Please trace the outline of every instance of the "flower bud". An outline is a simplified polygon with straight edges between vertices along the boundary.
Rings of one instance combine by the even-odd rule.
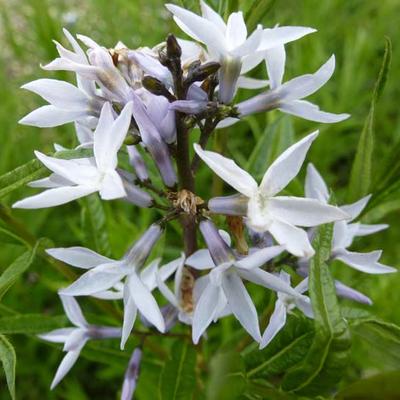
[[[136,146],[127,146],[128,155],[130,164],[134,169],[137,176],[140,181],[148,181],[149,179],[147,168],[142,157],[140,153],[137,149]]]
[[[158,79],[154,77],[150,76],[145,76],[142,80],[143,87],[149,91],[151,93],[158,96],[163,96],[169,98],[172,96],[163,83]]]
[[[202,65],[200,65],[192,69],[188,72],[187,82],[192,83],[198,81],[202,81],[209,77],[209,76],[214,74],[218,71],[221,66],[218,62],[209,62]]]
[[[167,50],[167,57],[170,59],[176,58],[180,58],[182,54],[182,51],[180,46],[175,36],[171,34],[167,37],[166,45],[167,44],[166,48]]]
[[[211,220],[206,219],[200,222],[200,230],[210,252],[210,254],[215,264],[218,265],[234,260],[235,258],[232,251],[220,234]]]
[[[136,387],[137,382],[139,375],[140,365],[142,357],[142,350],[138,346],[133,352],[128,365],[127,369],[125,373],[123,385],[122,389],[121,400],[132,400]]]
[[[247,214],[247,210],[248,198],[240,194],[236,194],[234,195],[221,197],[217,197],[210,199],[208,203],[208,207],[211,212],[216,214],[220,214],[238,216],[244,216]]]
[[[126,192],[127,196],[126,199],[131,203],[136,205],[140,207],[147,208],[151,206],[153,202],[153,200],[151,196],[146,192],[139,188],[133,184],[125,181],[124,184],[124,188]]]

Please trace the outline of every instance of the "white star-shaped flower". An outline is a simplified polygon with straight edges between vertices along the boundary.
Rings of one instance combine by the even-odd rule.
[[[248,224],[254,230],[260,232],[269,231],[278,243],[285,246],[288,251],[299,257],[311,257],[314,253],[306,232],[297,226],[309,227],[347,218],[349,217],[344,211],[315,199],[308,199],[289,196],[277,196],[299,172],[311,144],[318,134],[318,130],[290,147],[277,158],[266,171],[260,186],[250,175],[231,160],[213,152],[202,150],[200,146],[195,143],[195,150],[205,163],[222,179],[243,195],[226,197],[227,204],[232,204],[232,214],[237,216],[238,210],[245,210]],[[213,198],[209,203],[209,208],[213,212]]]
[[[117,154],[126,136],[132,117],[132,102],[126,105],[119,116],[114,120],[111,104],[107,102],[103,106],[98,125],[94,133],[94,141],[93,145],[94,157],[88,158],[65,160],[47,156],[39,152],[34,152],[38,159],[54,173],[49,178],[31,183],[36,187],[49,188],[41,193],[16,202],[12,207],[16,208],[42,208],[60,205],[99,191],[101,199],[108,200],[125,197],[126,193],[121,177],[116,170],[118,161]]]

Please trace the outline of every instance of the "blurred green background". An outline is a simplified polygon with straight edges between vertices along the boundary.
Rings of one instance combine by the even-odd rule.
[[[400,115],[399,111],[400,85],[399,28],[400,0],[271,0],[266,15],[259,22],[270,27],[276,24],[312,26],[319,32],[288,45],[286,78],[314,71],[334,52],[337,62],[336,72],[329,83],[312,98],[322,109],[333,112],[349,112],[353,117],[342,123],[324,126],[295,118],[281,118],[279,112],[250,119],[228,130],[219,133],[213,146],[222,146],[243,166],[250,157],[257,139],[272,132],[268,127],[275,122],[283,139],[277,142],[284,147],[294,134],[298,137],[318,128],[323,132],[313,147],[309,157],[321,172],[335,192],[339,203],[346,200],[350,171],[360,133],[368,113],[374,84],[381,64],[386,36],[391,37],[394,50],[392,64],[386,87],[376,109],[375,144],[373,159],[373,175],[376,180],[390,170],[391,152],[400,142]],[[181,35],[160,0],[53,0],[0,0],[0,89],[0,175],[33,158],[33,149],[51,153],[54,141],[71,148],[75,143],[72,125],[49,129],[41,129],[17,125],[19,119],[42,103],[38,97],[19,88],[23,83],[44,77],[74,80],[72,75],[45,72],[39,67],[57,56],[52,39],[65,43],[61,27],[66,27],[73,33],[84,33],[107,47],[113,47],[120,39],[130,48],[157,45],[170,31]],[[48,388],[61,356],[61,352],[27,336],[15,336],[10,339],[15,344],[18,358],[17,375],[17,391],[19,399],[114,399],[120,387],[128,355],[121,356],[121,363],[95,363],[82,358],[55,392],[49,393]],[[29,270],[3,299],[0,311],[3,316],[17,313],[35,313],[62,314],[56,291],[67,280],[40,257]],[[90,244],[86,231],[87,223],[85,203],[80,202],[46,210],[13,212],[14,222],[27,235],[48,238],[58,246]],[[373,299],[372,311],[378,316],[400,324],[400,275],[393,275],[384,277],[366,276],[340,265],[338,275],[347,283],[361,290]],[[129,244],[146,226],[155,214],[124,205],[106,203],[105,208],[107,219],[105,224],[110,240],[113,255],[120,256]],[[355,244],[362,250],[384,248],[383,262],[396,267],[400,265],[400,238],[399,209],[400,195],[390,197],[390,204],[381,212],[365,216],[371,221],[391,223],[391,229]],[[393,368],[389,363],[379,363],[367,350],[354,348],[354,370],[368,372]],[[4,241],[0,242],[0,273],[21,251],[21,247]],[[167,259],[179,252],[176,232],[171,229],[165,249]],[[211,173],[204,169],[199,176],[200,194],[209,197],[207,182],[211,182]],[[29,189],[23,189],[2,200],[7,207],[28,193]],[[4,379],[0,376],[0,400],[9,398]],[[198,11],[197,1],[186,1],[179,3]],[[251,0],[238,1],[240,9],[247,10]],[[147,398],[142,383],[138,395],[139,400]],[[224,327],[224,335],[228,335],[233,325],[229,321]],[[264,67],[260,67],[253,76],[264,77]],[[225,3],[213,1],[215,8],[224,9]],[[253,166],[254,173],[262,172],[268,160],[266,155],[260,172]],[[301,186],[293,184],[293,191],[301,191]],[[214,191],[220,190],[218,182],[214,186]],[[97,309],[88,304],[92,314]]]

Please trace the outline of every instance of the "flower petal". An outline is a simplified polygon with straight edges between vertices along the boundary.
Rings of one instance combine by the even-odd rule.
[[[217,311],[217,306],[221,293],[221,288],[217,286],[210,282],[203,291],[195,307],[193,318],[192,335],[193,344],[197,344],[200,338],[211,323],[212,322]]]
[[[89,249],[82,247],[70,247],[68,248],[55,248],[47,249],[46,253],[52,256],[52,257],[70,265],[78,268],[89,269],[98,266],[98,265],[113,262],[113,260],[107,257],[105,257]]]
[[[315,131],[293,145],[283,152],[272,164],[267,170],[260,185],[260,189],[268,196],[273,196],[281,191],[298,173],[303,163],[309,149],[312,143],[318,135],[319,131]]]
[[[339,260],[343,262],[349,266],[355,269],[366,273],[375,274],[383,274],[397,272],[397,269],[392,267],[381,264],[378,261],[381,255],[382,251],[379,250],[366,253],[362,253],[352,252],[346,250],[342,250],[336,254],[334,258]]]
[[[247,37],[247,28],[243,17],[243,13],[241,11],[235,12],[229,15],[226,27],[226,39],[230,50],[234,50],[245,42]],[[254,51],[258,47],[258,43],[254,48]]]
[[[39,334],[38,337],[42,339],[50,342],[59,343],[64,343],[67,339],[70,334],[76,329],[74,328],[60,328],[62,329],[57,329],[47,333]]]
[[[67,353],[61,362],[57,370],[54,378],[51,384],[50,390],[54,389],[62,379],[63,379],[73,366],[77,360],[79,356],[81,351],[85,344],[85,342],[84,342],[76,349]]]
[[[147,288],[151,291],[157,286],[157,281],[156,281],[158,270],[159,265],[161,260],[160,258],[156,258],[158,259],[153,260],[149,265],[140,272],[140,277],[141,281],[145,284]]]
[[[314,104],[307,101],[301,100],[292,100],[292,101],[280,103],[278,109],[283,112],[300,117],[307,120],[324,123],[335,123],[340,122],[350,117],[350,115],[345,113],[337,114],[321,111],[318,106]]]
[[[145,318],[152,324],[161,332],[165,332],[165,327],[164,320],[158,305],[156,301],[153,296],[149,290],[135,273],[133,273],[128,277],[128,281],[127,283],[129,287],[130,295],[132,298],[138,309]]]
[[[262,337],[260,345],[260,350],[266,347],[279,332],[284,326],[286,322],[286,309],[283,303],[278,299],[275,304],[274,310],[270,318],[269,323]]]
[[[222,280],[222,287],[230,308],[232,312],[246,330],[256,341],[260,341],[261,337],[258,320],[257,312],[252,300],[245,287],[240,277],[235,273],[226,273]]]
[[[313,74],[308,74],[297,77],[285,83],[278,89],[282,100],[286,102],[292,100],[298,100],[306,97],[314,93],[322,87],[332,77],[335,67],[335,58],[333,54],[326,63],[320,67],[320,69]]]
[[[99,191],[100,197],[104,200],[112,200],[128,196],[121,177],[115,170],[109,170],[103,177]]]
[[[309,163],[307,167],[307,172],[305,182],[305,197],[318,200],[324,203],[327,203],[329,198],[329,191],[322,177],[312,163]]]
[[[264,29],[261,43],[259,47],[258,51],[268,50],[287,43],[291,42],[311,33],[316,32],[316,30],[312,28],[307,27],[287,26],[277,27],[268,29]]]
[[[123,299],[124,303],[124,311],[122,331],[120,347],[121,350],[124,350],[126,342],[129,338],[135,322],[137,314],[137,309],[136,305],[131,297],[129,288],[127,284],[125,284],[124,287]]]
[[[198,144],[194,144],[195,151],[204,162],[222,179],[235,189],[246,196],[251,197],[257,189],[257,184],[250,174],[249,174],[241,168],[233,161],[217,153],[203,150]]]
[[[269,229],[270,233],[279,244],[285,246],[286,250],[294,255],[298,257],[310,257],[314,255],[314,249],[312,248],[306,232],[302,229],[296,227],[285,222],[277,220],[274,220],[272,224]]]
[[[335,283],[336,291],[337,295],[343,298],[346,298],[363,304],[372,305],[373,303],[371,299],[362,293],[346,285],[341,282],[336,280]]]
[[[88,108],[88,99],[86,95],[74,85],[64,81],[53,79],[38,79],[22,86],[22,88],[28,90],[37,94],[54,106],[61,109],[70,110],[81,111]]]
[[[346,213],[340,208],[323,203],[318,200],[306,198],[278,196],[268,200],[268,204],[267,206],[271,215],[280,220],[296,226],[310,227],[319,225],[348,218],[348,214]]]
[[[60,187],[47,190],[37,195],[31,196],[17,202],[13,204],[12,208],[34,209],[51,207],[61,205],[77,199],[88,195],[95,192],[97,190],[91,187],[81,186],[68,186],[66,187]]]
[[[225,22],[222,17],[202,0],[200,2],[201,12],[202,10],[202,16],[211,22],[216,26],[217,26],[223,34],[226,30],[226,26]]]
[[[379,232],[388,228],[390,226],[387,224],[359,224],[356,232],[356,236],[365,236]]]
[[[286,54],[285,47],[282,45],[270,49],[265,52],[265,58],[270,85],[270,89],[275,89],[279,87],[282,83],[285,67],[286,58]]]
[[[175,16],[175,21],[180,23],[178,24],[184,32],[193,37],[194,39],[202,42],[215,51],[222,53],[226,51],[223,34],[218,26],[214,25],[214,23],[191,12],[175,5],[171,4],[165,4],[166,8]]]
[[[75,326],[83,328],[87,327],[88,323],[83,315],[82,311],[78,303],[74,297],[59,295],[62,302],[64,310],[68,318]]]
[[[349,205],[347,205],[341,206],[341,209],[351,216],[351,222],[359,216],[366,206],[372,195],[367,195],[356,202]]]
[[[187,265],[198,270],[212,269],[215,265],[211,257],[210,253],[208,249],[200,249],[187,258],[186,262],[186,266]]]
[[[85,296],[97,293],[111,288],[125,276],[130,269],[126,267],[123,267],[123,264],[119,262],[111,262],[113,263],[103,264],[95,268],[89,270],[81,276],[73,283],[65,289],[60,290],[60,294],[68,296]]]
[[[24,117],[19,121],[20,124],[33,126],[38,127],[53,127],[61,125],[82,119],[88,116],[88,113],[86,109],[74,110],[66,110],[58,108],[52,105],[45,105],[33,111]]]
[[[239,268],[246,269],[251,269],[255,268],[260,267],[267,262],[280,254],[284,251],[284,246],[272,246],[263,249],[257,250],[245,257],[235,262],[235,266]]]

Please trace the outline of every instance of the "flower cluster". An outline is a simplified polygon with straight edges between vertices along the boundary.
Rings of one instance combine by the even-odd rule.
[[[75,73],[76,85],[53,79],[38,79],[22,87],[37,94],[50,103],[29,113],[19,122],[39,127],[51,127],[74,122],[77,139],[76,158],[62,159],[62,152],[50,157],[36,151],[36,156],[51,172],[49,177],[32,182],[29,186],[46,190],[13,204],[17,208],[40,208],[57,206],[97,192],[103,201],[119,199],[144,208],[156,208],[165,215],[150,226],[121,259],[115,260],[83,247],[55,248],[46,250],[54,258],[84,271],[78,279],[59,292],[65,311],[75,328],[67,328],[41,335],[41,339],[63,343],[67,353],[56,374],[52,388],[66,375],[88,339],[119,338],[122,350],[131,335],[139,313],[144,326],[161,334],[169,331],[178,322],[191,326],[193,343],[198,343],[212,323],[232,314],[261,348],[266,347],[285,324],[286,315],[296,307],[308,318],[313,318],[312,305],[307,295],[309,263],[314,254],[312,239],[316,225],[335,223],[331,259],[336,259],[359,271],[372,274],[385,274],[396,270],[378,262],[382,251],[359,253],[348,250],[355,237],[368,235],[384,229],[387,225],[366,225],[356,221],[370,197],[342,207],[329,204],[330,195],[327,186],[312,164],[308,165],[304,197],[294,197],[282,192],[298,174],[319,131],[313,132],[288,148],[270,165],[259,183],[232,160],[218,153],[205,150],[209,138],[217,128],[231,125],[247,115],[277,110],[313,121],[331,123],[346,119],[349,115],[328,113],[304,99],[322,87],[334,73],[335,61],[334,55],[315,73],[300,76],[283,83],[286,57],[285,45],[316,31],[306,27],[277,26],[273,28],[258,27],[248,35],[242,12],[233,12],[226,21],[201,0],[201,16],[171,4],[166,5],[178,25],[193,41],[168,36],[167,41],[150,48],[130,49],[120,42],[114,49],[107,49],[84,35],[74,36],[64,30],[70,49],[55,43],[60,56],[42,68],[49,71],[63,70]],[[90,296],[104,300],[122,300],[124,309],[122,327],[91,326],[84,318],[76,300],[76,296]],[[161,266],[161,259],[147,261],[169,222],[177,219],[182,223],[184,251],[179,258]],[[196,173],[201,160],[237,193],[228,196],[203,199],[196,195]],[[277,293],[277,301],[268,325],[261,331],[256,308],[246,286],[247,281]],[[129,364],[122,392],[122,399],[130,399],[134,393],[142,351],[136,347]],[[337,294],[360,302],[372,303],[368,297],[337,281]],[[215,226],[215,215],[225,216],[236,224],[229,233],[235,238],[236,247],[232,245],[230,235]],[[266,64],[268,79],[258,80],[245,75],[262,62]],[[261,93],[241,102],[234,102],[239,88],[260,89]],[[200,131],[200,138],[194,146],[193,159],[188,139],[196,126]],[[280,268],[288,258],[292,261],[292,275]],[[158,290],[165,299],[161,307],[154,294]],[[155,163],[159,176],[155,174],[149,163]],[[170,288],[168,280],[173,277],[174,289]],[[204,240],[196,238],[197,229]]]

